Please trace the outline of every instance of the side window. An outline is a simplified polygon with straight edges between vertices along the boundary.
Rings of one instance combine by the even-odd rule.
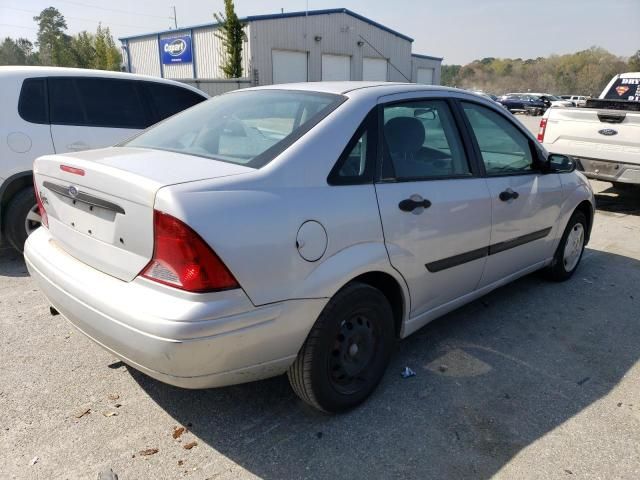
[[[498,175],[528,173],[533,170],[533,158],[529,139],[508,120],[498,113],[486,107],[471,103],[462,102],[463,108],[470,123],[481,153],[487,175]]]
[[[372,183],[373,179],[377,148],[376,135],[377,109],[373,109],[367,116],[351,139],[328,177],[328,183],[331,185],[355,185],[368,183]]]
[[[123,128],[141,129],[146,127],[151,123],[147,118],[147,113],[139,94],[136,81],[101,78],[77,78],[76,82],[78,93],[85,110],[87,125],[98,127]]]
[[[40,124],[48,124],[48,111],[46,101],[46,78],[32,78],[30,79],[25,79],[22,85],[18,106],[18,111],[21,118],[28,122]]]
[[[446,102],[441,100],[419,100],[384,106],[383,131],[383,178],[394,177],[398,180],[411,180],[434,179],[467,176],[471,175],[470,167],[451,112]]]
[[[150,101],[155,113],[154,124],[184,110],[207,99],[198,94],[187,89],[155,82],[143,82],[150,98]]]
[[[74,78],[59,77],[59,78],[48,78],[49,94],[50,120],[51,124],[72,125],[85,125],[86,121],[84,111],[79,99],[76,88]]]

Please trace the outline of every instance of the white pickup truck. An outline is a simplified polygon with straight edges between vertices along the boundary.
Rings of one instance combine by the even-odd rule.
[[[633,184],[640,185],[640,72],[617,74],[609,83],[598,99],[588,99],[585,108],[549,108],[541,120],[538,138],[549,152],[572,156],[576,159],[579,169],[588,177],[612,182],[614,184]]]

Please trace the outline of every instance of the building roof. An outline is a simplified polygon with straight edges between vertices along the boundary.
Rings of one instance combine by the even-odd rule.
[[[299,17],[344,13],[399,37],[413,43],[413,38],[407,36],[357,13],[345,8],[336,8],[332,9],[327,9],[303,11],[291,12],[275,14],[247,16],[239,20],[246,23],[264,20],[281,19]],[[120,37],[119,39],[122,43],[128,40],[171,33],[182,33],[194,29],[220,26],[219,23],[213,22],[175,29],[151,32],[132,36]]]
[[[413,57],[430,60],[442,61],[444,57],[438,57],[420,54],[418,54],[412,53],[411,56]]]

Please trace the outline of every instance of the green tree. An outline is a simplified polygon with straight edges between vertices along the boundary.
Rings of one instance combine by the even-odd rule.
[[[55,7],[49,7],[41,11],[40,15],[33,17],[34,21],[38,23],[37,45],[39,49],[39,56],[40,60],[43,65],[67,66],[73,66],[74,61],[70,46],[71,38],[66,33],[67,25],[63,15]]]
[[[95,55],[93,64],[93,68],[104,70],[108,70],[107,48],[106,37],[106,32],[99,23],[94,39],[94,43]]]
[[[85,31],[83,31],[76,35],[71,40],[71,50],[75,61],[75,65],[80,68],[93,68],[96,55],[95,46],[95,36]]]
[[[110,32],[110,29],[107,27],[104,31],[106,50],[106,60],[107,70],[118,71],[121,69],[122,59],[122,55],[120,50],[115,44],[113,37]]]
[[[634,72],[640,72],[640,50],[637,50],[629,59],[628,63],[628,67],[629,71]]]
[[[245,24],[241,22],[236,15],[233,0],[224,0],[225,8],[225,13],[214,13],[215,20],[220,24],[219,31],[216,36],[221,40],[224,60],[220,68],[226,78],[238,78],[243,76],[242,59],[242,50],[246,35],[244,30]]]
[[[29,40],[22,38],[15,40],[7,36],[0,45],[0,65],[38,65],[38,56],[33,50],[33,45]]]

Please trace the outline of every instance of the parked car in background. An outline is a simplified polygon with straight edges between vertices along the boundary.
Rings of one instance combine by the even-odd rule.
[[[586,106],[586,102],[588,98],[588,97],[585,96],[573,95],[570,97],[570,101],[574,104],[573,105],[577,107],[582,107]]]
[[[631,72],[615,76],[605,88],[598,99],[587,99],[585,108],[557,109],[550,109],[541,120],[538,139],[551,152],[569,155],[577,159],[579,168],[587,177],[611,182],[615,185],[630,184],[640,185],[640,86],[640,72]]]
[[[550,106],[538,97],[526,94],[510,93],[498,98],[498,102],[500,103],[512,113],[526,113],[534,115],[541,115]]]
[[[563,108],[570,107],[574,106],[570,100],[566,100],[554,95],[546,93],[531,93],[530,95],[536,96],[548,105],[548,107],[559,107]]]
[[[571,99],[572,95],[561,95],[558,97],[564,100],[567,100],[571,101]],[[573,105],[573,102],[572,103]]]
[[[33,173],[44,226],[28,237],[25,250],[26,266],[55,309],[92,339],[128,364],[164,382],[188,388],[206,388],[245,382],[286,373],[299,398],[322,411],[340,412],[364,402],[382,378],[398,338],[404,338],[432,320],[523,275],[544,268],[553,280],[566,280],[576,271],[591,230],[595,204],[589,184],[566,156],[550,156],[527,129],[495,103],[466,91],[425,85],[360,82],[321,82],[252,88],[224,94],[173,117],[118,147],[37,158]]]
[[[41,225],[33,190],[32,165],[36,157],[46,154],[71,152],[113,145],[128,138],[153,124],[208,98],[206,94],[192,87],[173,81],[152,77],[105,71],[48,67],[0,67],[0,103],[2,107],[0,115],[0,233],[12,246],[21,251],[28,235]]]

